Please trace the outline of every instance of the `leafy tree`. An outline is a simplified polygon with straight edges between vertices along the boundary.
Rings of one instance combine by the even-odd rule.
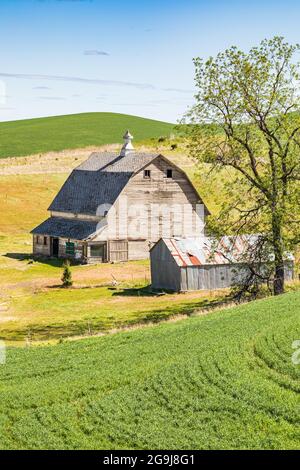
[[[240,234],[245,233],[260,233],[260,242],[264,239],[262,248],[273,255],[273,291],[276,296],[284,291],[284,264],[285,250],[292,249],[299,241],[300,122],[299,75],[299,66],[294,59],[300,49],[300,45],[289,45],[282,37],[275,37],[270,40],[263,40],[258,47],[253,47],[247,54],[234,46],[205,61],[200,58],[194,59],[197,91],[195,105],[187,115],[191,155],[211,171],[219,171],[220,179],[226,170],[223,201],[218,217],[212,218],[210,225],[216,233]]]
[[[68,260],[66,260],[63,265],[64,269],[63,273],[62,278],[61,277],[63,287],[68,288],[72,286],[73,285],[71,268],[70,267],[70,261]]]

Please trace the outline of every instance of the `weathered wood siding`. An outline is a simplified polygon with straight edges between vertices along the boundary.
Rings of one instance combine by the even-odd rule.
[[[285,262],[284,263],[284,270],[285,280],[287,281],[291,281],[293,280],[295,275],[294,268],[294,262],[292,261],[287,261]]]
[[[33,255],[38,256],[50,256],[51,252],[50,237],[46,236],[45,237],[41,235],[34,235],[33,238]],[[48,243],[44,244],[44,242],[44,237]]]
[[[128,241],[126,240],[110,240],[108,244],[109,254],[109,261],[113,262],[126,261],[128,260]]]
[[[135,260],[144,259],[148,257],[149,249],[149,242],[146,240],[129,240],[128,243],[128,259],[131,260]]]
[[[58,253],[59,258],[63,258],[74,259],[79,261],[83,259],[83,242],[79,241],[66,239],[62,238],[59,238],[59,255]],[[66,252],[66,243],[69,241],[73,243],[74,243],[75,247],[74,255],[68,254]]]
[[[181,272],[181,284],[180,289],[181,291],[196,290],[204,290],[208,289],[210,290],[231,287],[238,277],[240,278],[246,275],[247,270],[242,266],[236,265],[222,264],[220,265],[190,266],[180,268]]]
[[[101,263],[107,261],[107,243],[98,243],[92,242],[88,243],[80,241],[64,239],[60,238],[59,241],[59,257],[64,258],[73,259],[79,261],[83,261],[89,264]],[[69,241],[75,243],[75,250],[74,255],[68,254],[66,252],[66,243]],[[99,247],[99,246],[103,247],[103,253],[101,256],[97,256],[93,255],[92,247]]]
[[[162,237],[192,237],[201,236],[204,231],[204,206],[197,193],[185,174],[170,162],[166,161],[163,157],[157,157],[152,163],[148,165],[131,178],[112,208],[107,212],[94,216],[69,212],[52,211],[51,216],[72,219],[103,222],[103,228],[88,244],[99,242],[107,242],[107,249],[105,257],[101,258],[91,256],[89,247],[84,252],[84,243],[77,242],[77,256],[73,256],[66,253],[66,239],[59,238],[59,257],[72,257],[88,262],[137,260],[149,257],[149,248]],[[47,246],[33,242],[33,253],[39,255],[50,256],[52,255],[50,238]],[[150,170],[150,178],[144,178],[144,170]],[[196,212],[197,205],[203,209],[200,217]],[[167,169],[172,169],[172,178],[167,177]],[[109,215],[113,213],[113,218]]]
[[[84,250],[83,248],[83,255],[85,262],[89,264],[93,264],[105,262],[108,260],[108,252],[107,243],[96,243],[92,242],[88,244],[87,244],[85,248]],[[93,253],[92,247],[97,247],[101,246],[102,255],[100,256],[95,256]]]
[[[74,219],[90,221],[95,221],[97,222],[103,220],[104,218],[103,216],[97,215],[96,216],[85,214],[77,214],[70,212],[65,212],[51,211],[50,215],[54,217],[59,217],[67,219]]]
[[[247,266],[240,264],[219,264],[217,265],[191,266],[180,268],[181,274],[181,284],[180,289],[181,291],[196,290],[204,290],[208,289],[211,290],[231,287],[238,282],[242,282],[249,273]],[[293,279],[293,265],[290,263],[285,263],[285,280],[288,281]]]
[[[161,240],[150,250],[152,288],[157,289],[163,289],[176,291],[203,290],[212,290],[230,287],[238,281],[242,281],[249,272],[249,268],[245,265],[241,264],[209,264],[198,266],[179,266],[176,262],[163,240]],[[294,277],[294,263],[290,261],[286,261],[284,266],[285,274],[285,280],[290,282]]]
[[[148,257],[149,245],[155,243],[162,237],[192,237],[201,236],[204,232],[204,207],[196,191],[183,172],[159,156],[156,160],[132,177],[113,207],[116,222],[114,230],[114,239],[145,240],[145,243],[139,242],[129,242],[128,259],[142,259]],[[202,205],[203,211],[200,224],[196,208],[197,204]],[[150,170],[151,178],[144,178],[144,169]],[[172,169],[172,178],[167,178],[167,169]],[[111,231],[111,226],[108,226],[108,238]],[[107,221],[110,225],[110,215]],[[201,224],[201,230],[198,229]]]
[[[164,243],[161,241],[153,247],[150,253],[151,265],[151,284],[153,289],[162,289],[176,291],[181,291],[181,268],[177,264]]]

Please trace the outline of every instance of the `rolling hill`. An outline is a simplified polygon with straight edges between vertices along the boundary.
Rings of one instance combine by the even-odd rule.
[[[102,337],[63,343],[54,346],[8,349],[6,366],[0,366],[0,449],[206,449],[295,449],[300,447],[299,390],[299,365],[292,363],[293,342],[300,337],[300,291],[212,313],[203,317],[193,317],[186,320]]]
[[[110,113],[87,113],[80,114],[60,116],[5,122],[0,122],[0,158],[16,156],[23,156],[51,151],[58,151],[68,149],[81,148],[93,145],[99,145],[116,143],[120,143],[125,130],[129,128],[134,135],[136,141],[152,138],[156,138],[163,135],[168,136],[172,131],[174,124],[167,123],[139,117],[122,114]]]

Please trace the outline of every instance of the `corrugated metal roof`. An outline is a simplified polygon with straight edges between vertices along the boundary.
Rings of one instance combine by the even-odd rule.
[[[238,263],[242,261],[244,255],[251,245],[253,246],[257,241],[258,235],[242,236],[230,237],[226,236],[222,237],[220,241],[206,237],[192,239],[174,238],[166,239],[165,237],[163,240],[176,262],[180,266],[198,266],[202,265]]]

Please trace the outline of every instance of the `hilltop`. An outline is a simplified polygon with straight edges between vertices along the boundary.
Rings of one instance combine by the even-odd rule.
[[[24,156],[52,151],[59,151],[67,149],[83,148],[88,146],[109,144],[121,142],[124,131],[128,128],[132,130],[136,142],[161,136],[168,136],[174,130],[174,124],[124,114],[108,113],[89,113],[40,118],[7,122],[0,122],[0,158],[11,157]]]

